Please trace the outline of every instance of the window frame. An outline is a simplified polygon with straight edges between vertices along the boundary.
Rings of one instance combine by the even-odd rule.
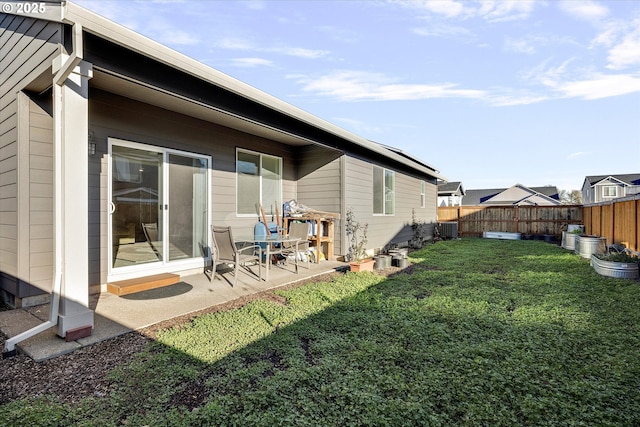
[[[374,216],[394,216],[396,203],[395,196],[396,172],[394,171],[374,164],[372,172],[372,181],[373,203],[372,208]],[[381,196],[382,198],[382,212],[376,212],[377,207],[376,204],[376,192],[382,192]],[[376,187],[376,171],[382,171],[382,187],[378,189]],[[387,187],[387,179],[389,176],[392,180],[392,188]],[[387,199],[390,195],[393,202],[388,205]]]
[[[613,198],[618,197],[618,186],[614,185],[604,185],[606,186],[602,186],[602,197],[605,198]],[[613,195],[607,193],[610,193],[610,190],[613,190]]]
[[[283,158],[278,156],[273,155],[238,147],[236,149],[235,162],[236,190],[235,212],[237,217],[253,217],[257,214],[255,211],[243,213],[239,211],[240,205],[239,207],[240,197],[239,199],[240,182],[238,168],[238,156],[241,153],[257,156],[259,159],[258,189],[260,202],[265,210],[265,214],[270,215],[275,214],[275,211],[271,213],[272,202],[266,204],[264,200],[264,190],[263,173],[264,169],[263,164],[264,158],[268,158],[276,161],[278,166],[278,180],[277,197],[273,199],[281,202],[283,191]]]
[[[426,183],[424,180],[420,180],[421,188],[420,200],[420,204],[421,208],[425,208],[426,206]]]

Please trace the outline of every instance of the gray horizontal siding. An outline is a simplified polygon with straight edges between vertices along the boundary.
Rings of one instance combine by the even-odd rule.
[[[420,202],[421,183],[420,179],[395,170],[395,215],[373,215],[373,164],[353,157],[346,157],[345,169],[345,209],[353,209],[356,220],[363,224],[368,224],[368,248],[378,250],[391,243],[404,244],[411,239],[413,232],[411,226],[414,212],[418,220],[430,224],[430,231],[436,221],[437,209],[437,196],[436,185],[432,183],[426,183],[426,207],[422,208]]]
[[[283,158],[283,199],[288,200],[296,197],[294,160],[291,147],[173,112],[96,89],[91,89],[89,127],[96,145],[96,155],[89,158],[90,212],[90,224],[96,224],[97,228],[90,227],[89,251],[90,255],[90,285],[105,283],[107,275],[107,223],[108,137],[212,156],[211,180],[212,224],[232,225],[235,233],[250,234],[259,216],[241,217],[236,216],[236,178],[235,169],[236,147]]]
[[[29,236],[29,247],[28,251],[29,267],[29,282],[46,292],[50,292],[51,288],[54,259],[53,249],[54,229],[53,207],[54,203],[54,192],[53,125],[51,94],[47,93],[41,97],[29,99],[29,158],[39,160],[30,165],[27,179],[29,183],[29,230],[23,232]]]
[[[30,105],[18,112],[18,94],[25,89],[37,78],[43,75],[49,75],[53,59],[60,51],[61,25],[37,19],[0,14],[0,226],[0,271],[14,277],[6,283],[20,281],[35,284],[47,280],[45,270],[51,275],[51,262],[40,252],[30,260],[30,253],[35,249],[40,250],[47,246],[50,254],[52,244],[50,227],[41,216],[39,209],[51,211],[51,184],[44,175],[35,171],[31,180],[28,165],[32,165],[32,148],[37,152],[45,149],[43,145],[52,140],[44,130],[42,121],[47,118],[29,116]],[[42,239],[48,243],[43,246],[41,241],[35,242],[28,237],[34,233],[43,235]],[[32,120],[40,120],[31,129],[29,124]],[[39,158],[35,165],[42,166],[44,162]],[[32,218],[33,211],[38,213]]]
[[[319,211],[341,214],[342,208],[341,153],[318,146],[311,146],[300,149],[297,155],[297,202]],[[340,229],[342,223],[338,220],[335,224],[334,247],[334,254],[342,254],[342,243]]]

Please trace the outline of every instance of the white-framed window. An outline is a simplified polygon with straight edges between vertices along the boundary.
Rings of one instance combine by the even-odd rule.
[[[373,166],[373,213],[379,215],[393,215],[395,212],[395,172],[378,166]]]
[[[236,198],[237,202],[236,211],[238,215],[256,215],[256,204],[261,203],[266,214],[275,214],[276,203],[281,203],[282,191],[282,158],[241,149],[236,150],[236,173],[237,179]]]
[[[616,186],[603,186],[602,191],[603,197],[618,197],[618,187]]]
[[[420,204],[421,208],[425,208],[426,206],[426,184],[424,180],[419,181],[421,182]]]

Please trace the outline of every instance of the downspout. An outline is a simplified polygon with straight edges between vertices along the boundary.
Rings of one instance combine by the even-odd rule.
[[[61,90],[66,80],[83,58],[82,28],[80,24],[74,23],[72,30],[72,51],[70,56],[65,60],[66,55],[62,52],[57,59],[62,65],[53,78],[54,103],[53,107],[54,125],[54,242],[54,265],[52,291],[50,306],[49,320],[35,327],[6,340],[5,345],[5,350],[2,354],[3,358],[16,356],[15,345],[48,329],[57,326],[62,276],[62,166],[62,132],[61,115],[62,107]],[[54,60],[54,68],[57,61]]]

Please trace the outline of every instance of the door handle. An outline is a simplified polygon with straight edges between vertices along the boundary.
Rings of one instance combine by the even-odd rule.
[[[114,203],[113,202],[109,202],[109,214],[113,214],[115,212],[115,208],[116,208]]]

